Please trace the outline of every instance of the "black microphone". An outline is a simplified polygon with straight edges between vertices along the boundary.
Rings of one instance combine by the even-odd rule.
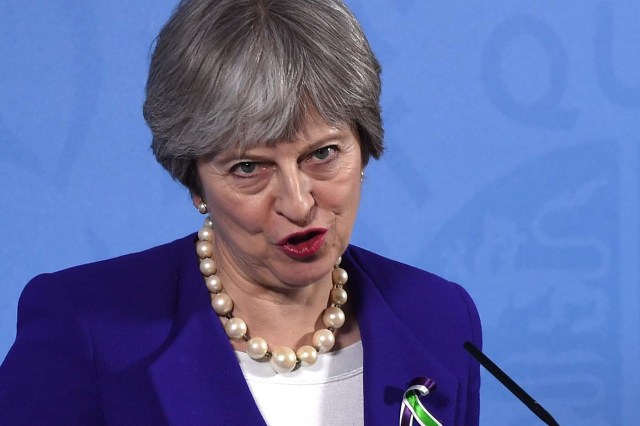
[[[497,379],[519,399],[535,414],[544,422],[550,426],[559,426],[556,420],[552,417],[550,413],[546,410],[501,369],[493,362],[479,349],[470,342],[466,341],[463,346],[473,357]]]

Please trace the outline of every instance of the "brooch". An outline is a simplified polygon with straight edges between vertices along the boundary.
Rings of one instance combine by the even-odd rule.
[[[412,380],[409,385],[403,396],[403,400],[401,406],[399,425],[404,426],[420,425],[421,426],[443,426],[424,406],[420,401],[420,397],[425,396],[436,390],[436,382],[432,379],[423,377],[419,377]]]

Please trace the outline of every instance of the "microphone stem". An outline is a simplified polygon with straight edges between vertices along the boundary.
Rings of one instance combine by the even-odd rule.
[[[554,419],[548,411],[547,411],[523,389],[509,376],[492,361],[481,351],[470,342],[466,341],[463,346],[473,357],[520,400],[535,414],[544,422],[550,426],[559,426],[558,422]]]

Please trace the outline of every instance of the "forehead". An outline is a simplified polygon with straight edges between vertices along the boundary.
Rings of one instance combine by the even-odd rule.
[[[305,121],[299,132],[289,141],[285,140],[277,142],[299,142],[297,141],[313,143],[344,137],[348,134],[352,134],[352,127],[344,123],[336,124],[330,124],[320,118],[316,118]]]
[[[343,141],[358,136],[354,126],[351,126],[345,123],[331,124],[316,115],[303,121],[298,131],[290,137],[282,137],[275,139],[268,139],[240,142],[216,155],[221,157],[234,156],[240,156],[246,153],[266,149],[274,149],[281,145],[288,144],[299,145],[303,147],[311,146],[313,147],[334,141]]]

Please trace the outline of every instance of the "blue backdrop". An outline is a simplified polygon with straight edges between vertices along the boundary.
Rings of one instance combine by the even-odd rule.
[[[349,0],[383,65],[383,102],[387,149],[384,159],[368,167],[364,196],[353,242],[382,254],[427,269],[463,284],[476,300],[484,323],[485,349],[565,425],[600,424],[605,425],[636,424],[640,416],[640,47],[640,3],[636,1],[508,1]],[[0,0],[0,236],[0,360],[14,339],[16,307],[21,288],[36,274],[147,248],[197,230],[201,220],[184,190],[168,178],[149,151],[150,135],[140,114],[151,42],[177,1],[173,0],[47,0]],[[539,422],[489,376],[483,375],[482,424],[533,425]]]

